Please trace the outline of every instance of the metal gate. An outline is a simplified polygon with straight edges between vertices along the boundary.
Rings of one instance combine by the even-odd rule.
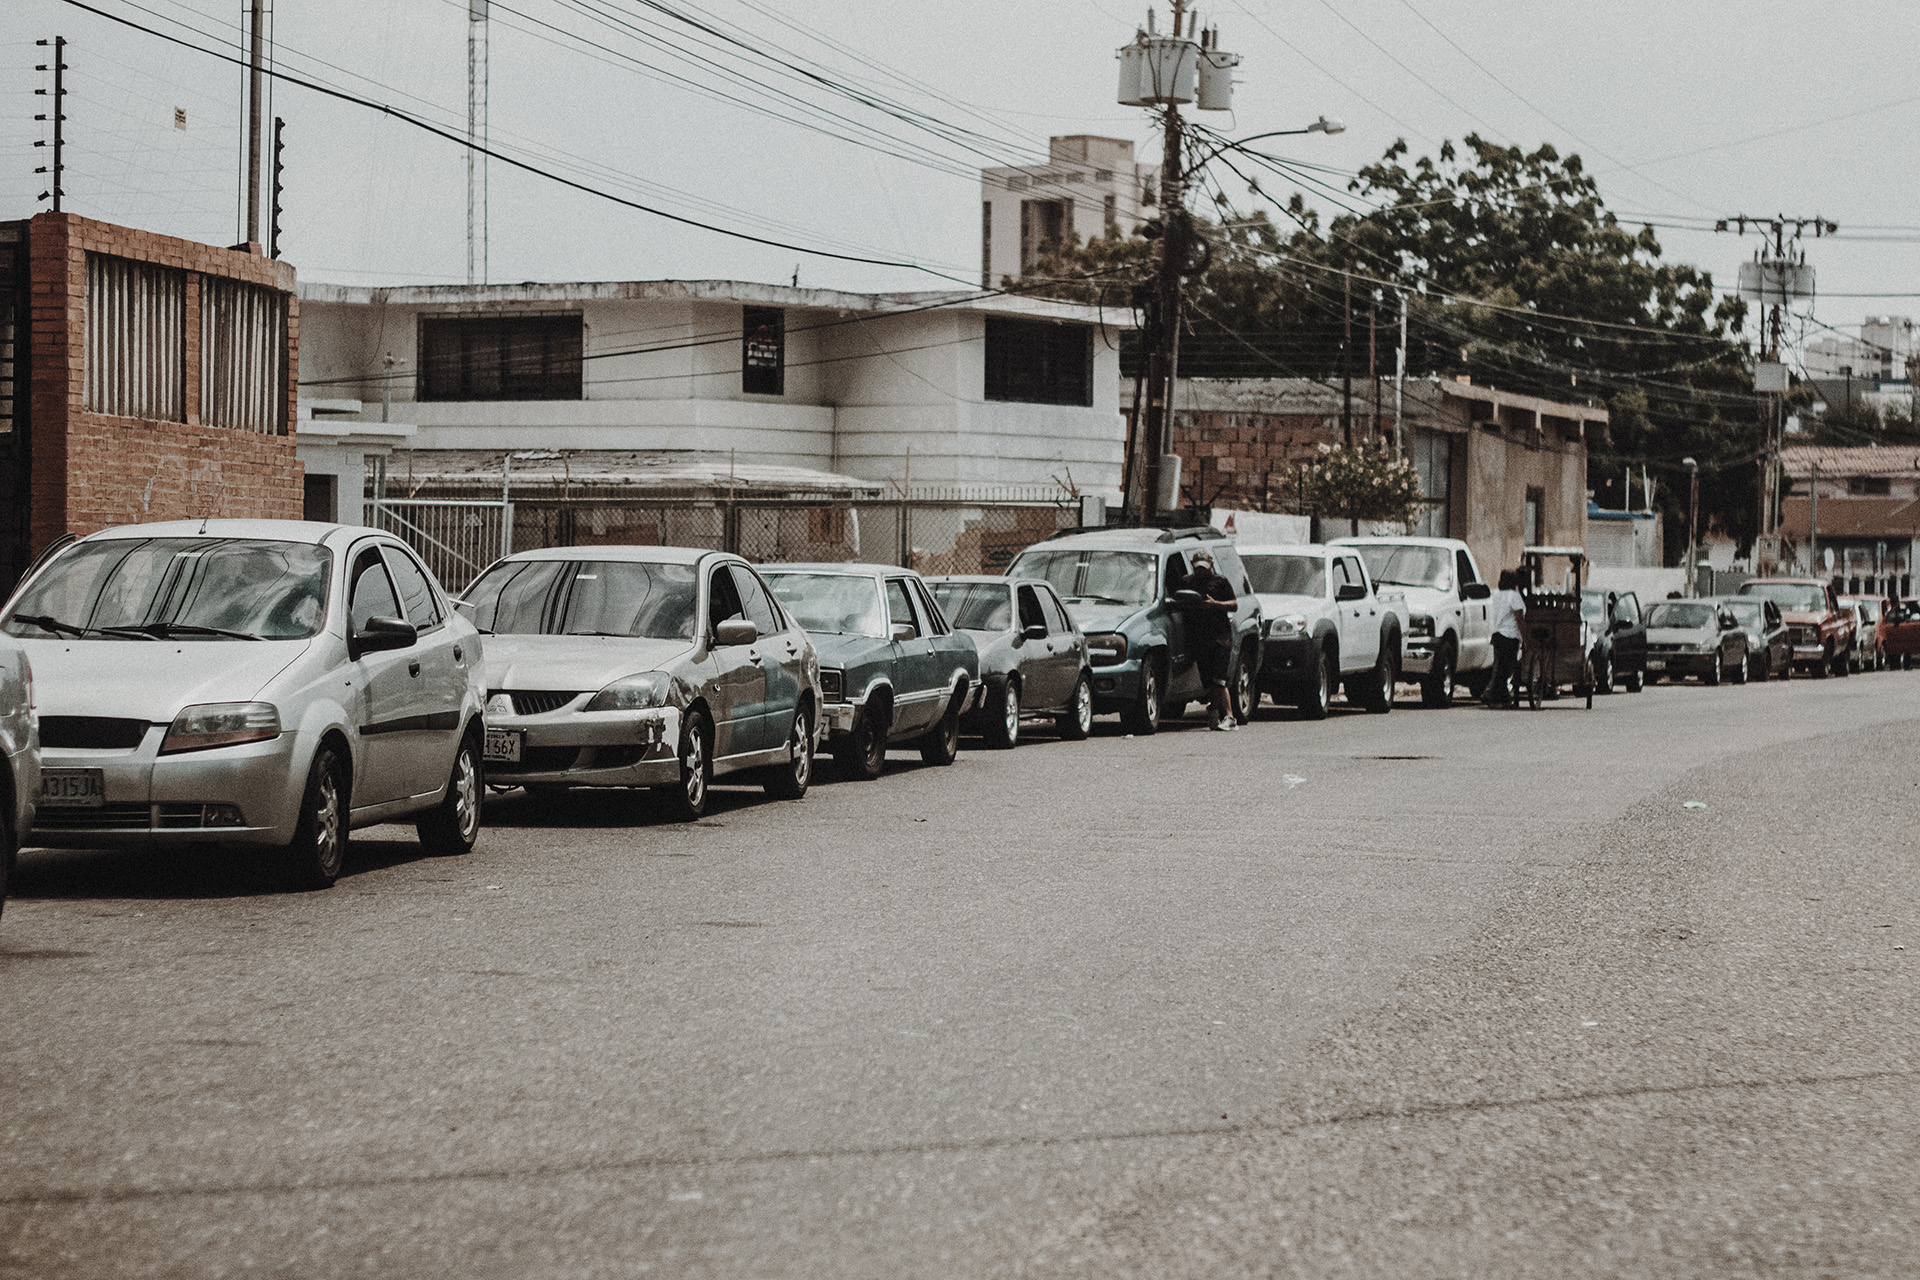
[[[514,503],[496,500],[432,499],[368,499],[365,504],[365,524],[400,537],[412,547],[446,590],[457,596],[489,563],[513,551]]]

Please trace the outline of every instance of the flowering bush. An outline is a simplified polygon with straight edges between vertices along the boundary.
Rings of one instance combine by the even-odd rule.
[[[1352,446],[1319,444],[1317,458],[1295,467],[1295,480],[1302,503],[1320,516],[1411,524],[1417,513],[1422,494],[1418,474],[1412,463],[1394,453],[1384,442],[1361,442]]]

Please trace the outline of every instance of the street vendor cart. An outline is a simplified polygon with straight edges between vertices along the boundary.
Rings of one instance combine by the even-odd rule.
[[[1528,706],[1537,709],[1544,698],[1556,698],[1569,687],[1576,696],[1585,696],[1587,709],[1592,708],[1595,685],[1590,659],[1591,639],[1581,608],[1581,592],[1585,584],[1586,556],[1583,547],[1529,546],[1523,549],[1522,566],[1526,581],[1522,591],[1526,604],[1519,674]]]

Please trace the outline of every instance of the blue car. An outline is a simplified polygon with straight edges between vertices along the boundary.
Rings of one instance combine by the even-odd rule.
[[[1189,554],[1203,546],[1215,556],[1215,570],[1233,585],[1238,602],[1233,618],[1233,660],[1227,677],[1238,717],[1252,710],[1261,656],[1261,610],[1229,535],[1207,526],[1121,527],[1066,531],[1023,551],[1007,569],[1007,576],[1043,579],[1054,587],[1087,637],[1096,713],[1119,712],[1129,733],[1154,734],[1164,717],[1181,714],[1187,703],[1207,697],[1189,640],[1187,619],[1169,596],[1191,569]]]
[[[823,563],[760,565],[760,573],[781,604],[807,632],[819,656],[823,722],[836,763],[852,779],[873,779],[884,770],[887,750],[894,746],[916,746],[929,764],[950,765],[958,753],[961,717],[977,708],[982,695],[975,641],[951,627],[918,573],[891,565]]]

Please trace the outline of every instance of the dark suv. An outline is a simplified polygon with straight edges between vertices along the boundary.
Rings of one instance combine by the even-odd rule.
[[[1163,716],[1179,715],[1189,701],[1205,699],[1201,676],[1189,645],[1187,620],[1169,598],[1179,580],[1190,571],[1190,553],[1203,546],[1214,555],[1216,571],[1232,583],[1239,603],[1233,615],[1234,661],[1228,676],[1237,715],[1243,716],[1251,706],[1261,654],[1259,604],[1229,536],[1207,526],[1121,527],[1069,530],[1025,550],[1006,570],[1008,577],[1044,578],[1056,589],[1088,640],[1096,712],[1119,712],[1129,733],[1155,733]]]

